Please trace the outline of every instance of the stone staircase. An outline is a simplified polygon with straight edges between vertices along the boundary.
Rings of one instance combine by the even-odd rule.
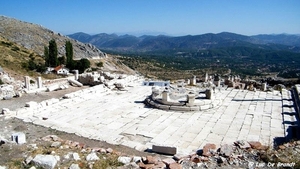
[[[300,119],[299,121],[300,113],[300,98],[299,100],[300,94],[300,85],[296,85],[290,90],[283,89],[282,92],[282,113],[283,123],[285,131],[286,141],[288,141],[296,139],[300,139]]]

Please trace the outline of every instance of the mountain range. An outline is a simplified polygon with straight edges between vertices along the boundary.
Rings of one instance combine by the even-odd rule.
[[[84,43],[90,43],[96,46],[101,49],[105,50],[109,50],[127,52],[145,52],[168,51],[178,52],[183,51],[192,51],[223,48],[232,47],[246,47],[270,50],[284,50],[294,52],[300,52],[300,35],[279,34],[247,36],[228,32],[224,32],[216,34],[210,33],[199,35],[195,35],[177,36],[177,37],[161,35],[156,36],[144,35],[139,37],[131,35],[122,35],[110,34],[102,33],[94,35],[90,35],[82,32],[78,32],[67,36],[71,38],[75,39]]]

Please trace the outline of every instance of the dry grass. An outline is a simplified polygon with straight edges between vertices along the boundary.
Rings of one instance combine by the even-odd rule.
[[[0,36],[0,65],[3,69],[11,74],[15,74],[28,75],[35,77],[39,75],[38,73],[33,71],[29,71],[26,69],[26,65],[31,58],[33,58],[36,63],[43,63],[43,58],[32,51],[28,50],[25,48],[20,46],[15,43],[11,42],[4,38]]]

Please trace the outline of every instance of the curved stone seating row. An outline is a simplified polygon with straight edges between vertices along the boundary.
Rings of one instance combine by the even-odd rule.
[[[192,106],[186,105],[186,103],[180,103],[180,104],[173,102],[173,105],[171,101],[167,104],[162,103],[161,100],[157,99],[158,100],[154,100],[150,97],[149,97],[145,99],[145,104],[151,107],[153,107],[159,109],[165,110],[184,111],[202,111],[214,108],[220,105],[221,105],[222,101],[218,99],[210,100],[203,100],[198,103],[196,103]]]

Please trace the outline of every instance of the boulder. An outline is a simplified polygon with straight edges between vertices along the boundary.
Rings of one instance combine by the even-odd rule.
[[[6,85],[1,85],[0,88],[0,99],[8,100],[12,98],[16,95],[14,89],[15,88],[11,85],[4,84]]]
[[[118,162],[120,162],[124,164],[129,164],[131,162],[132,158],[130,157],[121,156],[119,157],[118,158]]]
[[[55,156],[51,155],[46,155],[38,154],[38,156],[37,154],[33,160],[32,160],[36,166],[43,167],[41,168],[48,169],[54,169],[57,163],[57,158],[56,160]]]

